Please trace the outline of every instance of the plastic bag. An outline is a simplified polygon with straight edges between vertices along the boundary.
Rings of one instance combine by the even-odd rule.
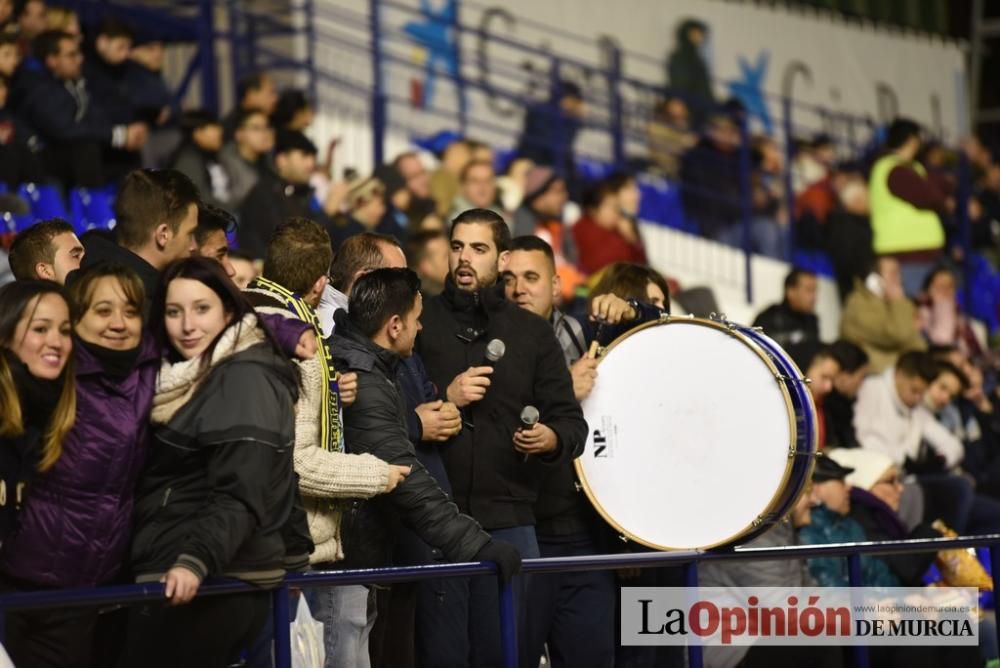
[[[315,620],[312,616],[304,595],[300,594],[298,598],[298,603],[295,621],[290,624],[291,660],[292,668],[324,668],[325,660],[324,623]]]

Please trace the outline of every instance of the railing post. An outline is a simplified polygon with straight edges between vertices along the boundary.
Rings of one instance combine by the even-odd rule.
[[[386,98],[384,90],[381,43],[381,0],[369,0],[369,14],[372,60],[372,93],[371,102],[372,108],[371,119],[373,138],[373,160],[376,167],[384,162],[384,146],[386,119]]]
[[[282,584],[282,586],[274,591],[272,595],[273,623],[275,662],[275,668],[292,668],[291,657],[290,628],[290,612],[289,589],[288,584]],[[301,591],[298,595],[305,595]]]
[[[994,602],[996,602],[998,594],[1000,594],[1000,543],[989,544],[989,548],[991,571],[991,576],[993,584]],[[1000,652],[1000,634],[997,634],[997,651]]]
[[[617,169],[623,169],[625,165],[625,147],[623,97],[619,94],[619,85],[622,75],[622,62],[621,49],[613,43],[609,48],[610,61],[608,65],[608,77],[609,113],[611,125],[613,153],[613,159]]]
[[[792,262],[795,245],[795,196],[792,170],[794,158],[794,125],[792,119],[793,106],[791,98],[786,96],[782,100],[783,125],[785,138],[784,175],[783,183],[785,204],[788,224],[787,237],[786,260]]]
[[[688,668],[702,668],[703,664],[703,649],[697,639],[691,639],[688,645]],[[684,565],[684,572],[685,586],[690,589],[697,589],[699,585],[698,574],[698,561],[692,561]]]
[[[748,115],[744,112],[739,112],[738,120],[741,142],[739,152],[740,204],[742,231],[742,246],[745,257],[745,273],[746,299],[748,304],[753,303],[752,272],[752,202],[751,191],[752,185],[750,140]]]
[[[509,580],[505,583],[498,576],[499,593],[500,634],[504,668],[517,668],[519,662],[517,641],[516,612],[514,597],[514,579]]]
[[[864,586],[862,570],[862,556],[858,553],[852,553],[847,558],[849,587],[855,588]],[[869,668],[869,664],[868,647],[860,645],[856,645],[852,647],[853,664],[854,668]],[[852,606],[860,603],[852,593]]]
[[[307,87],[311,104],[315,106],[319,106],[315,59],[315,46],[316,42],[315,29],[315,23],[314,0],[306,0],[302,10],[304,17],[306,40],[306,64],[308,71],[307,75],[308,79]]]
[[[955,214],[958,225],[960,245],[962,252],[962,262],[964,281],[965,308],[968,312],[972,305],[972,275],[973,265],[972,261],[971,226],[968,211],[968,206],[971,194],[971,183],[969,159],[964,150],[960,150],[959,155]]]
[[[216,68],[214,14],[215,6],[212,0],[201,0],[199,4],[200,10],[200,15],[198,23],[198,37],[201,69],[202,106],[214,114],[218,114],[218,80]]]
[[[463,74],[461,46],[460,42],[462,33],[459,14],[461,5],[455,0],[449,0],[451,29],[453,33],[453,61],[455,69],[453,82],[456,88],[458,107],[458,117],[460,133],[463,137],[467,135],[468,119],[467,86]]]
[[[554,162],[553,166],[556,172],[561,172],[565,165],[565,153],[566,149],[564,137],[559,122],[561,111],[560,101],[561,91],[561,62],[557,56],[553,56],[550,65],[549,96],[548,111],[552,125],[556,130],[550,138],[541,137],[529,138],[529,141],[540,142],[548,141],[552,143]],[[573,174],[560,174],[566,179],[571,179]]]

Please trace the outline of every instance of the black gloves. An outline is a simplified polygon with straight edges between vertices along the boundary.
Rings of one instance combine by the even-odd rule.
[[[506,583],[521,570],[521,555],[513,545],[507,542],[493,539],[482,547],[474,556],[474,561],[491,561],[496,563],[502,583]]]

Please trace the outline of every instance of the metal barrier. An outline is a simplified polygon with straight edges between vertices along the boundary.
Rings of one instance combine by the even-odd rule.
[[[675,566],[684,566],[686,585],[697,586],[697,567],[700,562],[718,561],[806,559],[816,557],[845,557],[848,562],[849,584],[853,587],[863,586],[860,555],[873,554],[924,553],[956,548],[989,547],[994,591],[1000,591],[1000,534],[948,539],[926,539],[822,545],[802,545],[766,548],[739,548],[710,551],[686,551],[531,559],[524,561],[522,573],[533,574]],[[289,575],[281,587],[273,591],[273,616],[276,668],[291,668],[290,625],[290,590],[329,586],[396,583],[445,578],[496,575],[496,566],[491,561],[420,566],[314,572]],[[67,590],[0,594],[0,641],[4,638],[6,616],[9,611],[65,607],[84,607],[113,604],[127,604],[163,600],[163,585],[144,584]],[[498,583],[502,649],[505,668],[517,668],[518,662],[513,584]],[[197,596],[212,596],[254,591],[259,589],[238,581],[207,583],[200,588]],[[867,647],[853,647],[853,665],[857,668],[868,668]],[[688,647],[690,668],[702,668],[701,646],[693,644]]]

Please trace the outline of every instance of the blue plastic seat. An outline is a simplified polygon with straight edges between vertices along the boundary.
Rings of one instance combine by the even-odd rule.
[[[93,229],[110,229],[114,228],[115,217],[113,208],[114,194],[111,188],[95,189],[75,188],[70,193],[70,204],[72,223],[78,234]]]
[[[18,189],[18,194],[27,201],[30,207],[32,217],[36,220],[42,220],[52,218],[59,218],[68,219],[66,207],[59,189],[55,186],[44,184],[37,184],[30,183],[21,185]]]
[[[835,276],[833,265],[829,255],[821,251],[797,249],[793,253],[792,264],[796,267],[810,271],[822,276],[831,277]]]

